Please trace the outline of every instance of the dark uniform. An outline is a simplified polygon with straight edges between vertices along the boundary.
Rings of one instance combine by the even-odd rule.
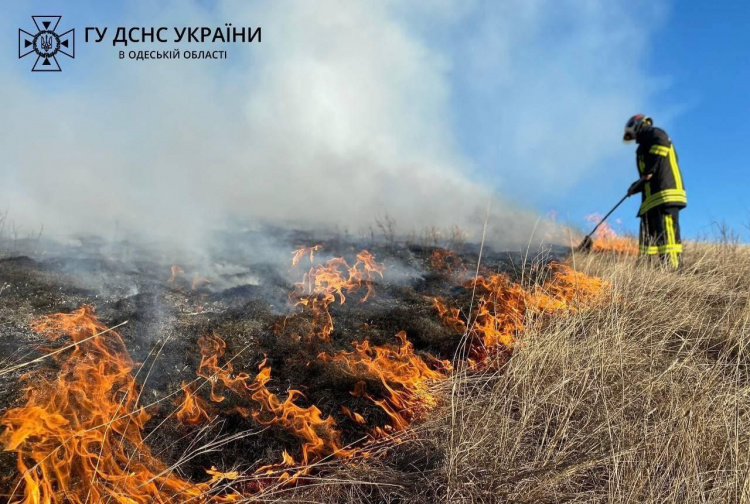
[[[687,199],[678,162],[678,157],[670,138],[664,130],[653,127],[645,127],[638,133],[636,140],[639,145],[637,151],[637,165],[640,176],[651,175],[651,179],[644,182],[642,189],[642,203],[637,214],[641,218],[639,248],[640,254],[648,256],[659,255],[664,262],[675,268],[680,267],[683,248],[681,243],[679,223],[679,210],[687,206]]]

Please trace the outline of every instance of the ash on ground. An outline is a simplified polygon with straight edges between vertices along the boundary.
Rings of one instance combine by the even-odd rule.
[[[218,234],[210,248],[199,255],[170,254],[156,248],[124,241],[109,243],[95,237],[81,237],[64,245],[36,240],[3,244],[0,257],[0,354],[4,368],[38,359],[55,346],[29,329],[30,322],[47,314],[72,311],[83,305],[93,305],[100,320],[109,327],[128,322],[118,329],[136,366],[133,372],[142,387],[142,403],[148,404],[151,452],[169,464],[179,460],[203,438],[227,436],[241,432],[254,432],[225,445],[218,451],[195,456],[180,465],[183,476],[203,481],[207,467],[247,469],[275,462],[284,449],[299,460],[300,441],[278,427],[265,427],[226,408],[204,429],[181,425],[173,415],[182,382],[194,380],[201,358],[197,338],[214,332],[224,340],[235,371],[254,374],[265,359],[273,371],[267,388],[283,397],[290,388],[303,392],[300,405],[315,405],[340,426],[344,445],[366,437],[372,427],[389,423],[384,411],[365,398],[351,395],[358,379],[339,372],[318,358],[320,353],[351,350],[353,341],[369,340],[373,345],[397,344],[395,335],[403,330],[417,353],[431,359],[451,359],[462,337],[441,323],[432,301],[437,297],[468,311],[472,292],[464,284],[476,274],[480,248],[477,244],[446,247],[381,240],[358,240],[316,233],[272,229]],[[386,267],[382,278],[371,283],[372,293],[364,303],[361,291],[329,306],[334,326],[329,342],[310,342],[294,336],[300,310],[289,297],[310,267],[340,256],[352,265],[359,251],[367,250]],[[525,252],[500,252],[483,249],[480,273],[506,273],[515,279],[526,278],[548,260],[564,253],[563,249],[546,250],[531,257]],[[23,373],[46,368],[54,376],[54,360],[45,359],[0,376],[0,413],[23,403]],[[16,473],[15,453],[3,452],[0,456],[0,485],[8,485]],[[291,264],[292,250],[319,245],[312,263],[306,255],[295,268]],[[342,406],[362,413],[367,422],[364,426],[342,413]],[[365,384],[375,394],[382,384],[375,382]]]

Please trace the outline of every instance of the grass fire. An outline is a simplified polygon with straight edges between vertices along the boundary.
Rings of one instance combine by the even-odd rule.
[[[0,504],[519,504],[750,503],[750,254],[741,140],[749,129],[746,54],[750,1],[722,9],[704,2],[554,1],[206,0],[67,2],[63,13],[35,0],[3,4],[3,8],[0,109]]]
[[[153,263],[131,274],[138,292],[127,295],[111,284],[105,297],[74,285],[64,266],[14,256],[0,262],[0,270],[13,281],[2,310],[3,331],[16,330],[28,343],[6,342],[14,351],[1,374],[7,403],[0,420],[5,472],[0,482],[5,500],[15,503],[158,502],[374,501],[401,499],[424,502],[506,498],[546,500],[564,490],[574,500],[600,492],[621,491],[639,481],[640,495],[694,491],[711,481],[701,492],[743,495],[728,475],[744,463],[738,456],[747,440],[726,444],[748,419],[740,395],[748,294],[722,295],[722,285],[736,284],[743,276],[720,276],[699,290],[693,287],[719,268],[697,244],[693,253],[702,258],[677,287],[643,287],[635,275],[659,278],[673,273],[636,265],[629,254],[601,252],[523,262],[510,255],[486,253],[477,270],[478,251],[376,242],[366,249],[334,239],[294,248],[283,272],[261,263],[248,265],[254,284],[231,283],[225,274],[211,279],[201,268]],[[646,309],[656,324],[667,315],[660,305],[642,306],[646,288],[655,296],[682,297],[687,320],[661,334],[629,314]],[[662,458],[664,471],[646,476],[642,468],[666,446],[674,455]],[[122,265],[108,259],[103,265],[115,283]],[[722,251],[742,264],[750,265],[744,249]],[[619,486],[607,491],[596,482],[615,475]],[[693,395],[693,388],[715,387],[720,396]],[[76,264],[75,276],[90,276],[88,265]],[[39,302],[33,292],[60,292]],[[686,449],[700,459],[679,458]],[[207,279],[196,286],[191,277]]]

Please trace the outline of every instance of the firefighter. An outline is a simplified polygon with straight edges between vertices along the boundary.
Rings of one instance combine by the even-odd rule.
[[[687,199],[678,162],[678,157],[670,138],[664,130],[653,126],[653,120],[649,117],[639,114],[630,118],[626,124],[623,138],[625,142],[635,141],[638,145],[636,153],[637,166],[640,178],[629,187],[627,195],[642,194],[642,202],[637,214],[641,220],[639,238],[639,253],[650,258],[658,254],[662,261],[674,270],[681,266],[683,248],[681,243],[679,221],[679,211],[687,206]]]

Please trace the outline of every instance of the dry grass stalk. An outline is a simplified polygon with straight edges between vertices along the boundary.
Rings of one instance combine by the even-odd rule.
[[[511,360],[496,373],[455,375],[454,384],[444,384],[446,397],[456,388],[453,412],[448,398],[443,409],[415,430],[416,439],[394,447],[391,458],[341,470],[311,487],[285,491],[284,499],[290,502],[631,502],[649,503],[750,502],[750,259],[750,248],[731,244],[688,244],[685,256],[687,266],[680,274],[649,267],[632,258],[598,255],[573,257],[577,269],[602,277],[612,285],[607,304],[599,308],[556,319],[543,325],[531,323]]]

